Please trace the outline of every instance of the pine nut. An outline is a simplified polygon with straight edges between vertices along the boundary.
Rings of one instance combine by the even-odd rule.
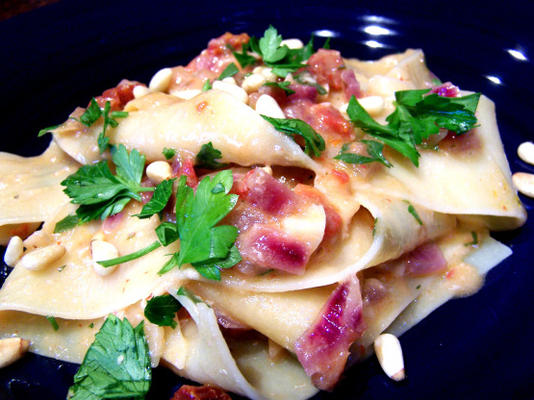
[[[24,353],[28,350],[29,346],[29,341],[18,337],[0,339],[0,368],[6,367],[21,358]]]
[[[149,179],[154,183],[158,184],[165,180],[170,178],[172,175],[172,171],[171,167],[168,162],[164,161],[155,161],[148,165],[146,169],[146,174]]]
[[[299,49],[303,47],[304,47],[304,45],[302,41],[298,39],[293,38],[291,39],[286,39],[281,41],[280,46],[284,46],[285,45],[290,49]]]
[[[262,74],[256,73],[254,73],[244,78],[242,85],[242,88],[248,92],[249,93],[258,90],[263,84],[267,82],[267,80]]]
[[[244,103],[247,103],[248,99],[248,95],[246,91],[240,87],[236,85],[226,82],[215,80],[212,85],[213,89],[223,91],[233,96]]]
[[[274,98],[268,95],[264,94],[257,99],[256,105],[256,111],[260,114],[266,115],[266,116],[274,118],[285,118],[285,115],[280,107]]]
[[[109,275],[111,273],[115,270],[117,266],[108,267],[104,267],[97,262],[99,261],[106,260],[118,257],[119,253],[116,247],[112,244],[102,240],[98,239],[91,240],[91,251],[93,263],[93,268],[98,275],[103,276]]]
[[[534,174],[527,173],[521,172],[517,172],[512,175],[512,179],[514,184],[519,191],[526,196],[534,198]]]
[[[530,142],[525,142],[520,145],[519,146],[517,152],[519,157],[525,162],[534,165],[534,143]]]
[[[222,78],[222,82],[225,82],[231,84],[236,85],[236,82],[234,78],[232,77],[227,77],[223,79]]]
[[[179,98],[186,100],[192,99],[193,98],[201,93],[201,90],[197,89],[187,89],[183,90],[177,91],[172,91],[171,94],[172,95]]]
[[[55,261],[61,258],[65,254],[66,250],[64,246],[57,244],[53,244],[48,246],[36,249],[24,255],[20,260],[17,265],[17,267],[23,267],[29,270],[36,271],[41,270],[53,263]]]
[[[4,256],[4,261],[8,266],[13,267],[15,266],[18,260],[22,257],[23,253],[23,243],[22,239],[18,236],[13,236],[10,240],[7,246]]]
[[[149,86],[150,90],[163,92],[167,89],[171,81],[172,75],[172,68],[164,68],[155,73],[150,81]]]
[[[374,347],[379,363],[387,376],[396,381],[402,381],[405,377],[404,363],[401,345],[397,337],[388,333],[380,335],[374,342]]]
[[[134,87],[133,92],[134,98],[136,98],[136,99],[144,96],[150,93],[150,89],[144,86],[138,85]]]
[[[276,80],[277,76],[272,72],[272,68],[268,67],[260,66],[253,68],[253,74],[260,74],[264,76],[267,80],[268,81],[272,81]]]

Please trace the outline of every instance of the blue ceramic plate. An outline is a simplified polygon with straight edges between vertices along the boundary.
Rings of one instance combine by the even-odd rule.
[[[36,139],[38,129],[63,121],[76,106],[87,104],[88,99],[125,78],[147,82],[155,71],[162,67],[186,63],[204,48],[209,39],[227,31],[260,34],[271,22],[287,37],[308,38],[311,33],[333,36],[332,47],[340,50],[345,57],[372,59],[410,47],[424,49],[430,67],[442,80],[450,80],[463,88],[483,92],[496,102],[500,129],[512,170],[534,172],[534,167],[522,163],[516,156],[517,145],[533,136],[534,96],[534,78],[531,9],[519,1],[507,1],[503,9],[457,1],[438,3],[384,1],[378,6],[313,5],[297,2],[290,5],[272,3],[199,3],[189,7],[176,1],[120,2],[64,0],[58,3],[0,23],[1,130],[2,134],[1,150],[28,155],[39,154],[47,145],[49,138]],[[529,220],[523,228],[496,236],[515,250],[513,255],[489,273],[484,288],[474,296],[449,302],[401,338],[405,356],[408,379],[398,385],[384,377],[374,357],[349,371],[333,393],[319,393],[317,399],[513,399],[532,398],[534,391],[534,313],[533,308],[534,266],[530,241],[534,236],[534,222]],[[0,371],[0,399],[64,399],[77,366],[31,355]],[[149,399],[168,399],[184,380],[160,367],[155,372]],[[522,197],[528,210],[534,205],[534,200]]]

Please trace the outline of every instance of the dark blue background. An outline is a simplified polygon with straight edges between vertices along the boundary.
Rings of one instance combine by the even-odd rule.
[[[515,152],[518,144],[533,137],[534,99],[534,69],[531,60],[534,56],[533,4],[528,2],[508,1],[495,4],[461,1],[434,2],[430,1],[338,2],[246,2],[120,1],[83,1],[66,0],[0,23],[0,70],[1,150],[29,155],[38,154],[48,145],[49,137],[35,138],[39,129],[63,121],[76,106],[87,104],[89,98],[127,78],[147,82],[158,68],[186,63],[205,47],[209,39],[228,31],[260,35],[270,22],[286,37],[308,38],[312,30],[327,29],[340,33],[331,44],[345,56],[371,59],[410,47],[424,49],[431,69],[442,79],[452,81],[463,88],[483,92],[496,102],[500,129],[512,170],[534,172],[534,168],[519,161]],[[408,379],[400,384],[393,383],[384,376],[374,358],[350,370],[335,392],[317,395],[322,399],[534,399],[533,295],[534,277],[532,254],[534,224],[530,220],[526,226],[514,232],[495,235],[513,248],[515,254],[489,273],[485,287],[473,297],[451,301],[401,338],[405,355]],[[0,371],[0,399],[63,399],[77,366],[29,355],[17,363]],[[168,370],[157,368],[149,399],[168,399],[181,381]],[[363,32],[362,27],[377,24],[394,31],[394,35],[373,37]],[[504,50],[510,48],[523,51],[530,61],[517,61]],[[362,44],[372,38],[386,46],[375,50]],[[499,76],[503,84],[498,85],[489,81],[485,75]],[[523,197],[527,209],[532,209],[534,201]]]

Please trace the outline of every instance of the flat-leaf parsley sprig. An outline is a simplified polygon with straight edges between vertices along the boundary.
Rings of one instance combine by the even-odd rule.
[[[386,118],[387,125],[380,124],[371,117],[353,95],[350,100],[347,111],[352,123],[366,132],[411,160],[414,165],[418,167],[420,154],[416,147],[432,135],[439,133],[440,128],[446,129],[460,135],[475,127],[477,123],[475,113],[481,93],[476,93],[461,97],[443,97],[434,93],[428,94],[431,89],[395,91],[395,111]]]
[[[60,185],[65,186],[64,192],[71,198],[71,202],[80,205],[76,211],[77,223],[82,223],[97,219],[103,219],[122,211],[131,199],[141,201],[140,192],[155,191],[154,187],[143,187],[140,182],[144,171],[145,157],[134,149],[129,154],[123,144],[112,148],[112,161],[116,168],[116,173],[112,174],[107,161],[101,161],[96,164],[83,166],[75,173],[67,177]],[[68,216],[71,228],[74,221],[72,216]],[[57,224],[65,224],[64,219]]]
[[[161,246],[167,246],[180,238],[180,251],[173,254],[171,258],[161,269],[160,275],[189,262],[200,273],[209,279],[220,280],[220,269],[229,268],[241,261],[241,256],[234,244],[237,237],[238,231],[236,227],[229,225],[217,225],[235,206],[239,196],[229,193],[233,184],[232,170],[223,170],[211,178],[207,176],[201,180],[195,192],[186,183],[186,176],[180,176],[176,197],[176,223],[165,222],[159,225],[156,229],[158,240],[137,252],[110,260],[98,261],[102,266],[109,267],[141,257]]]

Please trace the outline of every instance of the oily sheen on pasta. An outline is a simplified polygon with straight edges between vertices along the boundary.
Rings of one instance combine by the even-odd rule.
[[[450,298],[472,294],[481,287],[486,272],[512,253],[510,249],[490,237],[489,230],[515,229],[524,223],[527,215],[517,196],[498,131],[494,104],[487,97],[439,80],[427,69],[422,50],[409,50],[373,61],[343,59],[338,51],[293,41],[285,42],[272,26],[259,38],[227,33],[215,39],[189,64],[160,70],[149,85],[125,80],[73,111],[66,122],[43,131],[52,133],[51,146],[40,156],[26,158],[1,152],[0,241],[7,246],[6,261],[13,268],[0,290],[0,338],[20,337],[30,341],[30,352],[82,364],[69,393],[75,399],[87,392],[96,399],[106,397],[107,383],[121,376],[125,386],[139,378],[128,396],[145,397],[147,375],[133,378],[138,365],[166,366],[181,376],[254,399],[307,399],[321,390],[333,390],[344,369],[372,354],[374,341],[383,333],[402,334]],[[97,350],[111,326],[136,327],[130,336],[116,333],[106,345],[123,349],[146,346],[145,360],[127,358],[128,370],[120,365],[127,353],[100,378],[99,362],[110,364]]]

